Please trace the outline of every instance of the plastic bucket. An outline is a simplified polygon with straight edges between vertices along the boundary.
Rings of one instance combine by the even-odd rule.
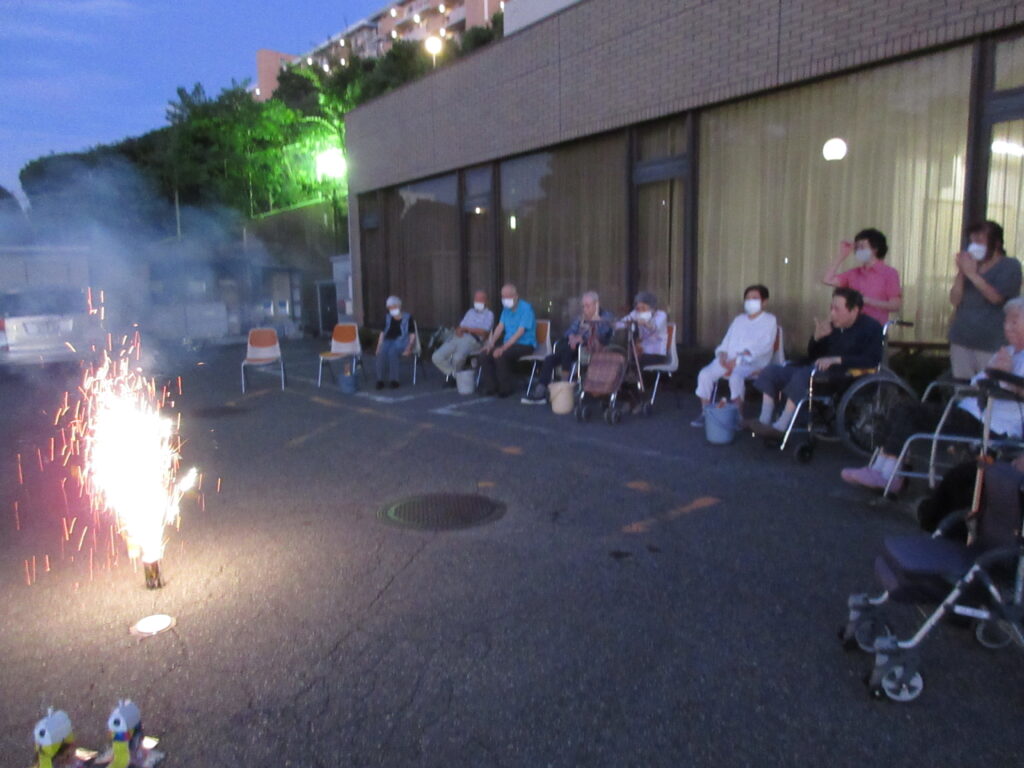
[[[573,411],[575,404],[575,399],[574,394],[575,384],[568,382],[553,382],[548,386],[548,390],[550,399],[552,412],[558,415],[566,415]]]
[[[340,371],[339,382],[339,387],[342,393],[347,394],[356,394],[358,390],[358,378],[356,374],[356,366],[353,360],[345,360]]]
[[[458,371],[454,374],[457,390],[460,395],[470,395],[474,393],[476,386],[476,371],[472,369]]]
[[[713,444],[729,444],[734,440],[739,426],[739,409],[735,404],[729,403],[722,407],[709,406],[704,409],[705,429],[706,442]]]

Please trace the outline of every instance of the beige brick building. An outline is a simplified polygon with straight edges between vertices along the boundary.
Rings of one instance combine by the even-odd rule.
[[[641,287],[658,293],[687,343],[713,344],[739,306],[744,285],[763,281],[791,338],[800,339],[829,298],[820,280],[839,243],[863,227],[876,226],[890,237],[890,263],[903,274],[904,317],[916,321],[913,337],[942,340],[952,310],[946,298],[966,221],[988,216],[1004,223],[1011,256],[1024,237],[1020,205],[1024,175],[1024,3],[1007,0],[929,0],[837,2],[821,0],[581,0],[474,54],[351,112],[347,120],[351,244],[368,324],[377,323],[387,293],[401,293],[422,324],[449,323],[463,310],[470,289],[510,281],[559,327],[571,313],[573,296],[593,287],[617,310]],[[824,144],[841,139],[843,159],[825,159]]]

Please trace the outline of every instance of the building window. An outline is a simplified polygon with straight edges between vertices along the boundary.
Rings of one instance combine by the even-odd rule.
[[[566,327],[570,317],[578,313],[578,298],[585,290],[598,290],[604,306],[616,312],[629,303],[626,294],[627,212],[626,143],[624,134],[614,134],[503,162],[500,169],[502,218],[501,223],[502,279],[516,284],[521,295],[531,303],[540,317],[552,318],[557,333]]]
[[[960,245],[971,67],[970,48],[961,49],[869,70],[708,111],[701,119],[698,277],[698,338],[703,345],[714,345],[739,309],[745,285],[765,283],[772,293],[772,311],[777,314],[795,348],[810,333],[812,317],[825,313],[830,290],[819,283],[841,240],[848,240],[862,227],[877,227],[889,237],[890,251],[887,261],[901,272],[904,297],[903,317],[917,324],[901,338],[944,339],[951,311],[947,296],[954,272],[953,255]],[[822,156],[826,140],[841,137],[848,148],[844,159],[829,161]]]
[[[464,190],[463,215],[465,227],[468,276],[468,288],[471,292],[482,289],[488,292],[492,303],[496,303],[494,292],[498,278],[495,268],[493,229],[494,217],[492,168],[487,166],[468,169],[464,173]]]
[[[385,193],[386,223],[384,235],[386,239],[387,285],[376,289],[384,295],[371,297],[371,306],[382,304],[388,293],[401,296],[405,309],[413,314],[421,328],[432,328],[457,321],[465,302],[461,289],[459,253],[459,216],[457,204],[457,178],[451,174],[389,190]],[[383,313],[378,316],[368,315],[368,324],[383,322]]]
[[[995,76],[994,89],[998,91],[1016,88],[1024,86],[1024,36],[997,43],[995,55]]]

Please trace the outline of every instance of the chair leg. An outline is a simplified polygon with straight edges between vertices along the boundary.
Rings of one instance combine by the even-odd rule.
[[[286,381],[285,372],[285,368],[283,363],[283,359],[279,360],[281,376],[281,389],[284,390]]]
[[[657,370],[655,382],[652,390],[652,394],[650,400],[650,404],[653,408],[655,402],[662,372]]]
[[[324,363],[324,359],[320,357],[319,363],[317,386],[319,388],[321,387],[322,379],[322,375]]]
[[[241,368],[241,375],[242,393],[244,394],[246,390],[246,381],[245,368],[245,364],[243,361]]]
[[[413,386],[415,386],[417,381],[418,361],[418,356],[414,355],[413,358]]]
[[[532,385],[535,375],[537,367],[537,361],[535,360],[532,365],[530,378],[528,383],[527,390],[527,396],[532,390]]]

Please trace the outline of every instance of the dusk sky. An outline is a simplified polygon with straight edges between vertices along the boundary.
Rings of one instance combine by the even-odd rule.
[[[385,0],[291,0],[275,3],[227,0],[0,0],[0,186],[20,195],[18,172],[28,161],[45,154],[82,150],[164,126],[166,104],[175,98],[177,87],[202,83],[208,94],[215,95],[234,80],[255,79],[255,55],[259,47],[300,54],[387,4]]]

